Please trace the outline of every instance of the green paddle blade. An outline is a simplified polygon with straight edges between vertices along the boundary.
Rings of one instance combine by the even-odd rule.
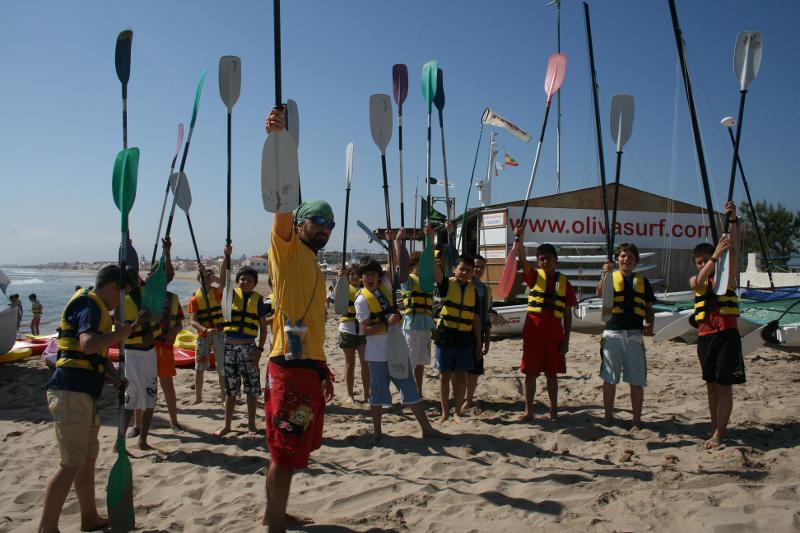
[[[422,93],[427,105],[427,112],[431,113],[433,101],[436,95],[438,72],[438,63],[435,59],[423,65],[422,76]]]
[[[128,231],[128,215],[133,205],[136,195],[138,168],[139,157],[140,153],[138,147],[134,147],[121,150],[118,154],[115,161],[112,180],[112,188],[114,201],[121,213],[121,231]]]
[[[165,266],[165,257],[162,255],[155,271],[152,272],[146,281],[142,297],[142,306],[150,311],[152,317],[160,317],[163,312],[166,298],[167,278]]]
[[[433,267],[434,269],[434,257],[432,245],[426,236],[426,244],[420,257],[418,270],[420,287],[423,292],[432,292],[434,284]]]
[[[114,532],[124,532],[133,531],[135,524],[133,498],[132,469],[125,450],[125,436],[118,433],[117,440],[118,457],[109,475],[107,487],[107,504],[110,530]]]
[[[194,102],[192,115],[190,123],[190,128],[194,127],[196,120],[197,113],[199,105],[199,102],[203,87],[207,71],[205,68],[201,73],[201,77],[197,85],[195,98]]]

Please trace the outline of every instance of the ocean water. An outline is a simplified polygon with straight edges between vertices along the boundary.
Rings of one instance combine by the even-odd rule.
[[[44,308],[40,328],[41,334],[50,334],[56,332],[61,313],[65,305],[74,292],[77,284],[85,288],[95,283],[94,274],[81,271],[59,270],[47,270],[16,268],[3,268],[3,272],[8,276],[11,282],[7,290],[7,294],[19,293],[24,313],[20,330],[21,335],[30,333],[30,322],[32,315],[30,303],[28,299],[28,294],[35,293]],[[199,284],[194,280],[175,279],[167,288],[179,296],[186,314],[186,305],[188,300],[197,288]],[[0,306],[5,307],[8,303],[8,299],[0,295]]]

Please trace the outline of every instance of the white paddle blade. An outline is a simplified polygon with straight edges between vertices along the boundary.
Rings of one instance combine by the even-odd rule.
[[[0,355],[5,354],[11,350],[16,342],[17,328],[18,312],[16,308],[12,307],[9,307],[0,311]]]
[[[763,339],[762,333],[767,326],[767,324],[765,324],[741,338],[741,346],[742,356],[745,356],[764,345],[766,341]]]
[[[740,85],[742,91],[746,90],[751,81],[757,76],[760,67],[763,49],[763,37],[761,32],[740,32],[737,37],[734,55],[734,73]]]
[[[263,147],[262,154],[261,182],[262,186],[262,199],[265,210],[274,213],[291,213],[299,204],[299,194],[300,180],[297,150],[297,145],[293,137],[285,130],[274,131],[268,135]]]
[[[408,347],[404,337],[398,325],[393,325],[388,328],[388,339],[387,337],[388,351],[387,356],[388,368],[390,377],[397,379],[406,379],[409,375],[409,360]]]
[[[286,102],[285,121],[287,131],[291,134],[299,149],[299,113],[297,104],[294,100],[290,99]]]
[[[490,109],[486,108],[481,119],[483,124],[488,124],[495,127],[500,127],[505,129],[524,142],[528,143],[531,139],[531,136],[511,122],[491,111]]]
[[[236,56],[222,56],[219,61],[219,86],[220,96],[227,109],[228,113],[231,113],[234,106],[238,100],[240,94],[241,82],[241,59]]]
[[[370,122],[372,138],[382,154],[385,153],[385,150],[391,139],[392,133],[392,113],[391,100],[390,96],[383,94],[375,94],[370,97]]]
[[[634,114],[634,98],[630,95],[621,94],[612,96],[610,116],[611,135],[613,140],[617,147],[617,152],[621,152],[623,147],[629,139],[632,133]]]
[[[232,307],[234,291],[233,282],[233,274],[229,268],[226,274],[226,283],[223,289],[222,296],[222,314],[226,321],[230,322],[232,314]]]
[[[545,91],[547,95],[547,101],[550,102],[553,96],[560,88],[564,80],[566,67],[567,57],[565,53],[556,53],[558,54],[553,54],[549,57],[544,86]]]
[[[728,250],[724,250],[716,266],[715,285],[714,290],[717,295],[720,296],[724,295],[727,291],[729,283],[730,273],[730,257]]]
[[[175,199],[176,204],[185,212],[189,211],[192,201],[191,192],[187,176],[185,172],[176,172],[170,175],[170,186]]]
[[[0,291],[1,289],[4,294],[6,294],[7,287],[12,283],[5,273],[1,269],[0,271]]]
[[[612,277],[608,273],[604,275],[604,280],[602,296],[601,318],[604,323],[610,320],[612,316],[614,292]]]
[[[721,126],[725,128],[729,128],[733,127],[736,123],[736,119],[734,117],[728,116],[723,118],[720,122]]]
[[[349,286],[349,282],[347,276],[342,276],[338,278],[335,289],[334,298],[334,307],[336,314],[343,315],[347,313],[350,293]]]
[[[674,338],[682,336],[691,331],[693,328],[690,322],[690,318],[693,314],[687,314],[675,320],[656,332],[653,338],[653,342],[660,342],[670,340]]]
[[[352,175],[353,171],[353,159],[354,145],[353,143],[349,143],[346,148],[346,186],[349,190],[351,186]]]

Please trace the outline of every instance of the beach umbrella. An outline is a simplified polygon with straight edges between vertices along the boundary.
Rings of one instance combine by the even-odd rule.
[[[354,143],[349,143],[346,148],[346,163],[345,167],[346,181],[346,192],[345,215],[343,240],[342,251],[342,269],[345,269],[346,260],[347,238],[349,211],[349,204],[353,166],[353,159]],[[337,280],[334,298],[334,304],[335,312],[341,315],[347,312],[349,300],[349,280],[347,276],[340,276]]]
[[[549,56],[544,86],[547,97],[542,125],[531,173],[521,217],[519,223],[524,226],[528,204],[537,169],[553,95],[559,90],[564,80],[567,58],[566,54],[560,53]],[[503,271],[497,287],[497,292],[500,297],[505,299],[509,294],[516,278],[518,247],[522,245],[516,240],[507,256]]]

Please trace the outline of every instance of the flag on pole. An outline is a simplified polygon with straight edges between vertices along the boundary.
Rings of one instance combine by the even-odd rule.
[[[507,152],[504,156],[504,164],[510,166],[514,166],[514,167],[518,166],[518,162],[511,157]]]
[[[426,200],[423,196],[421,199],[421,214],[420,226],[422,227],[426,222],[426,218],[425,214],[427,209],[429,210],[429,214],[430,222],[433,226],[441,225],[445,223],[447,219],[446,215],[440,212],[431,206],[429,208]]]
[[[499,174],[499,171],[504,170],[504,165],[498,161],[495,161],[495,174],[496,178]]]

